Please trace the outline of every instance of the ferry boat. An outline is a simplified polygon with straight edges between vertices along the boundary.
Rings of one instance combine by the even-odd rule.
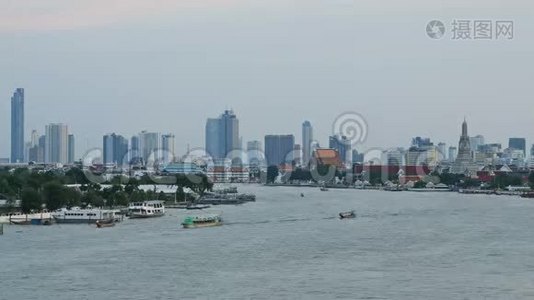
[[[4,215],[0,215],[0,224],[34,224],[38,225],[45,224],[49,224],[52,218],[51,213],[44,211],[44,212],[28,214],[18,213],[13,213]]]
[[[74,207],[70,209],[63,208],[51,214],[58,224],[63,224],[67,223],[72,224],[94,224],[100,220],[119,220],[119,217],[116,215],[118,211],[114,210],[109,210],[97,209],[89,208],[83,209],[79,207]]]
[[[131,203],[128,210],[129,216],[131,218],[144,218],[159,217],[165,215],[164,201],[152,200],[148,201]]]
[[[213,227],[222,225],[222,219],[220,215],[212,214],[211,215],[207,215],[191,216],[186,217],[182,224],[183,228],[189,229],[192,228]]]

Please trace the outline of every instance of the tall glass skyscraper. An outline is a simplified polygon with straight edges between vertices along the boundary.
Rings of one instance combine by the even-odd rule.
[[[17,88],[14,93],[11,99],[11,163],[24,162],[24,88]]]
[[[239,122],[235,114],[231,110],[227,110],[218,118],[209,118],[206,123],[206,131],[205,135],[206,139],[205,143],[206,145],[206,150],[213,158],[218,159],[224,158],[232,151],[240,148],[239,131]]]
[[[302,125],[302,162],[303,166],[308,166],[309,163],[311,158],[312,153],[311,146],[313,139],[313,128],[310,122],[309,121],[305,121]]]
[[[265,154],[268,166],[278,166],[286,164],[291,164],[293,157],[292,152],[294,149],[294,135],[265,135]]]
[[[120,135],[113,133],[112,134],[108,134],[103,137],[103,144],[104,164],[116,164],[117,166],[121,166],[128,163],[128,139]]]
[[[73,134],[69,134],[68,137],[68,156],[67,160],[69,164],[73,164],[75,160],[75,137]]]

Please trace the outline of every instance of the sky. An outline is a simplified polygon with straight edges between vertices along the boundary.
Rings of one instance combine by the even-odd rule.
[[[102,134],[115,132],[129,137],[143,130],[175,133],[177,154],[185,154],[187,147],[204,147],[205,118],[218,116],[226,109],[233,109],[240,121],[240,131],[243,141],[262,140],[265,134],[295,134],[297,141],[301,140],[301,123],[307,119],[313,124],[315,138],[325,146],[337,117],[347,112],[356,112],[366,120],[367,139],[356,147],[363,150],[372,148],[407,147],[414,136],[429,136],[434,141],[457,145],[463,119],[468,119],[470,135],[483,134],[488,142],[501,142],[505,147],[509,136],[525,137],[529,143],[534,143],[534,2],[527,0],[450,0],[446,1],[424,0],[283,0],[79,0],[4,0],[0,13],[0,157],[8,157],[10,146],[10,98],[16,87],[25,87],[26,137],[35,128],[42,134],[47,123],[65,122],[77,138],[77,155],[81,156],[88,149],[102,146]],[[513,20],[514,39],[452,40],[451,23],[455,20]],[[432,20],[442,20],[447,31],[442,39],[431,39],[426,34],[427,23]]]

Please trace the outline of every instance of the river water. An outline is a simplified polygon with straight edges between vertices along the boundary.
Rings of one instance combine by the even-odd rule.
[[[112,228],[97,229],[90,225],[4,226],[4,235],[0,237],[0,299],[302,299],[534,299],[534,201],[512,197],[442,193],[393,192],[347,190],[333,190],[322,192],[314,188],[239,186],[241,192],[251,192],[257,194],[257,202],[238,206],[220,206],[210,211],[222,211],[225,225],[221,227],[185,230],[180,228],[180,222],[188,212],[180,210],[169,210],[163,218],[140,220],[126,220]],[[355,209],[359,217],[349,220],[338,220],[338,212]]]

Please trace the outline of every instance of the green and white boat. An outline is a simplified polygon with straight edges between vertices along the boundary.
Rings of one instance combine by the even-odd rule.
[[[182,223],[183,227],[188,229],[193,228],[197,228],[208,227],[219,226],[223,224],[223,223],[222,219],[220,215],[212,214],[206,214],[208,215],[188,216],[186,217]]]

